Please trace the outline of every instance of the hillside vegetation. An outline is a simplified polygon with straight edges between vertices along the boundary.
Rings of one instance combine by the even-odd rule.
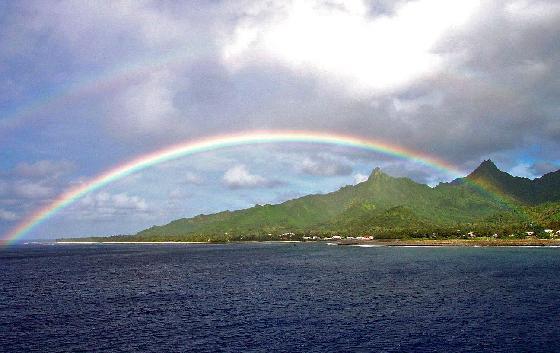
[[[432,188],[407,178],[398,178],[387,175],[377,168],[372,172],[367,181],[326,194],[310,195],[275,205],[258,205],[247,209],[179,219],[162,226],[155,226],[130,236],[119,236],[118,239],[142,241],[173,240],[208,241],[251,240],[299,238],[305,235],[329,236],[335,234],[372,236],[378,238],[396,237],[451,236],[463,236],[468,231],[475,231],[482,235],[495,234],[503,236],[512,234],[518,236],[527,231],[542,232],[545,228],[560,229],[560,170],[533,180],[513,176],[498,169],[492,161],[488,160],[467,176]]]

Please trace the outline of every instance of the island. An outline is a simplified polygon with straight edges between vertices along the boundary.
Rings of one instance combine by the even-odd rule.
[[[150,227],[135,234],[95,237],[88,237],[57,239],[61,243],[91,242],[116,243],[183,243],[220,243],[258,241],[325,242],[342,245],[437,246],[560,246],[560,170],[546,174],[540,178],[532,179],[513,176],[501,170],[490,160],[486,160],[469,175],[433,187],[402,177],[393,177],[375,167],[367,180],[358,184],[345,186],[331,193],[309,195],[274,205],[256,205],[248,209],[230,211],[179,219],[164,225]]]

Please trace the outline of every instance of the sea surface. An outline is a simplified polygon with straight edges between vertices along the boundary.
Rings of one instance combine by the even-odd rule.
[[[24,245],[0,250],[0,352],[11,352],[359,352],[560,352],[560,248],[420,248],[328,246],[324,244],[251,244],[213,245]]]

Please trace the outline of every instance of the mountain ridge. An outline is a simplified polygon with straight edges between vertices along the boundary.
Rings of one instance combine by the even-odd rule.
[[[520,223],[532,221],[530,208],[549,202],[559,202],[560,171],[553,172],[533,180],[514,176],[502,171],[490,160],[485,160],[467,176],[449,183],[442,183],[433,188],[404,177],[394,177],[385,173],[378,167],[373,170],[366,181],[353,185],[348,185],[329,193],[308,195],[273,205],[258,205],[245,209],[178,219],[161,226],[154,226],[137,233],[138,238],[215,236],[246,236],[252,234],[279,234],[295,232],[346,233],[358,233],[401,232],[432,228],[450,228],[465,224],[478,224],[495,223],[499,220],[512,219]],[[472,187],[472,183],[482,186],[487,193]],[[551,211],[549,217],[553,222],[557,214]]]

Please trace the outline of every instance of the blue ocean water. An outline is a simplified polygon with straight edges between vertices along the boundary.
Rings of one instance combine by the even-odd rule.
[[[214,245],[86,245],[22,246],[0,250],[0,350],[4,352],[63,352],[80,351],[109,352],[132,351],[168,352],[350,352],[451,352],[560,352],[560,248],[365,248],[316,244],[251,244]]]

